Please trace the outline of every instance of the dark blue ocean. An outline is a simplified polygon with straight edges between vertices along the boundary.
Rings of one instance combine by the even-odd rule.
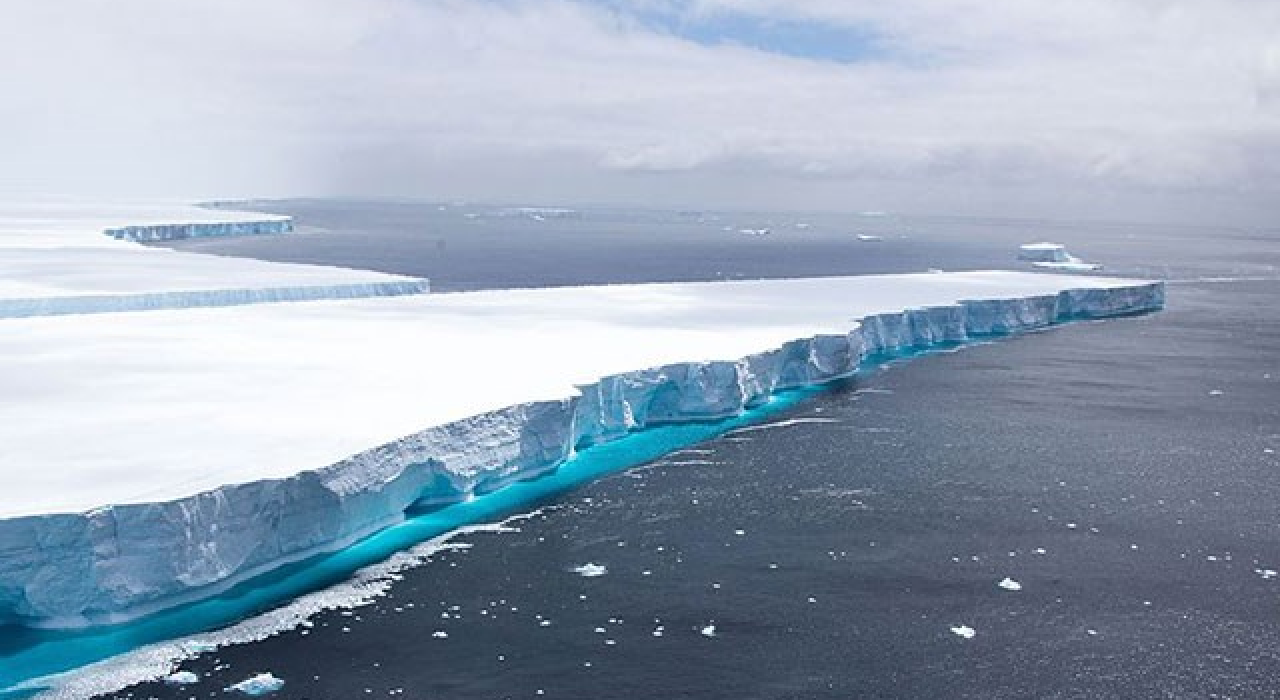
[[[254,208],[297,216],[297,236],[185,242],[173,247],[214,254],[341,265],[431,277],[438,292],[534,286],[1017,267],[1017,243],[1055,240],[1114,274],[1168,279],[1166,311],[1141,317],[1072,325],[905,362],[782,404],[753,424],[716,427],[669,438],[697,444],[583,484],[558,486],[502,515],[535,512],[509,531],[471,533],[414,569],[370,606],[318,615],[314,626],[203,655],[181,666],[202,676],[194,687],[146,684],[111,697],[220,698],[226,686],[265,670],[286,681],[279,698],[346,700],[367,697],[446,698],[1260,698],[1280,696],[1280,289],[1280,230],[822,214],[758,214],[589,209],[571,214],[404,202],[287,201],[255,203]],[[654,446],[632,443],[636,459]]]

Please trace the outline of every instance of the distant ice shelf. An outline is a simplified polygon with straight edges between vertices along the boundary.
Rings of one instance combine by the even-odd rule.
[[[1162,308],[1165,288],[1157,282],[994,271],[834,278],[608,286],[381,298],[0,321],[0,381],[8,388],[0,406],[0,471],[7,479],[0,506],[0,621],[41,626],[75,626],[117,621],[207,595],[238,580],[352,541],[403,519],[409,509],[461,501],[552,470],[575,451],[656,425],[734,417],[780,391],[843,378],[884,358],[1081,319],[1142,313]]]
[[[15,204],[0,202],[0,291],[0,319],[53,315],[101,313],[413,294],[429,292],[428,280],[373,272],[309,265],[271,263],[145,247],[136,242],[230,235],[273,234],[292,230],[291,218],[220,209],[213,210],[181,206],[133,205],[106,206],[57,201]]]

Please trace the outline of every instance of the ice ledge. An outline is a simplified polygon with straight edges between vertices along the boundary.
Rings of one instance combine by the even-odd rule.
[[[191,290],[133,294],[68,296],[18,299],[0,299],[0,319],[138,311],[236,306],[249,304],[387,297],[430,293],[430,285],[427,279],[405,279],[396,281],[239,289]]]
[[[31,516],[0,520],[0,620],[49,627],[78,626],[123,620],[198,598],[287,562],[333,548],[399,519],[411,507],[463,500],[551,470],[580,448],[662,423],[730,417],[762,402],[773,392],[838,379],[883,360],[937,347],[1035,329],[1069,321],[1138,314],[1163,308],[1163,283],[1135,283],[1097,288],[1070,289],[1054,294],[973,301],[866,316],[845,332],[800,338],[773,349],[732,360],[680,363],[608,376],[580,388],[579,395],[517,405],[430,428],[355,455],[324,468],[287,477],[226,486],[178,500],[107,507],[80,514]]]
[[[255,220],[173,223],[130,225],[107,228],[102,233],[115,239],[137,242],[150,242],[209,237],[286,234],[294,231],[292,217],[282,216],[274,216]]]
[[[201,237],[284,234],[294,230],[291,217],[190,207],[132,206],[111,207],[65,203],[0,203],[0,290],[0,319],[145,310],[227,306],[277,302],[395,296],[429,292],[428,280],[368,271],[311,265],[276,263],[150,248],[135,243]]]

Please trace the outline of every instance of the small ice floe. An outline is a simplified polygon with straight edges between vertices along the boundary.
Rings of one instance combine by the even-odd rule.
[[[864,242],[875,242],[882,241],[883,237],[878,235],[868,234],[857,234],[856,236],[857,240]]]
[[[1276,570],[1258,568],[1260,569],[1255,569],[1255,573],[1257,573],[1263,580],[1268,580],[1276,578],[1278,574]]]
[[[590,562],[573,568],[572,571],[584,577],[592,578],[602,576],[607,573],[607,566]]]
[[[716,624],[712,623],[701,628],[700,632],[702,636],[709,637],[713,637],[717,636]]]
[[[190,671],[179,671],[170,674],[162,678],[163,682],[169,685],[190,685],[198,683],[200,679],[196,674]]]
[[[1006,577],[997,583],[997,586],[1004,590],[1014,592],[1019,591],[1023,588],[1020,583],[1009,577]]]
[[[966,625],[961,625],[957,626],[953,626],[949,629],[952,633],[965,639],[972,639],[976,634],[976,630],[973,628]]]
[[[237,692],[253,697],[264,696],[278,691],[286,684],[283,680],[276,677],[269,672],[261,673],[228,687],[226,691]]]

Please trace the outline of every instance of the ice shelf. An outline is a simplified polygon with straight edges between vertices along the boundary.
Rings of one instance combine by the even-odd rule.
[[[293,229],[289,217],[185,206],[123,205],[108,207],[67,202],[0,203],[0,318],[236,305],[270,302],[415,294],[429,291],[427,280],[363,271],[310,265],[282,264],[172,251],[138,245],[132,242],[194,237],[277,233]]]
[[[1163,306],[1163,285],[1154,282],[987,270],[980,272],[501,291],[0,320],[0,445],[0,475],[0,619],[49,626],[89,624],[120,619],[173,604],[235,579],[335,546],[399,520],[410,507],[461,500],[555,468],[577,449],[656,424],[733,416],[781,390],[844,377],[877,357],[1083,319],[1147,312]]]

